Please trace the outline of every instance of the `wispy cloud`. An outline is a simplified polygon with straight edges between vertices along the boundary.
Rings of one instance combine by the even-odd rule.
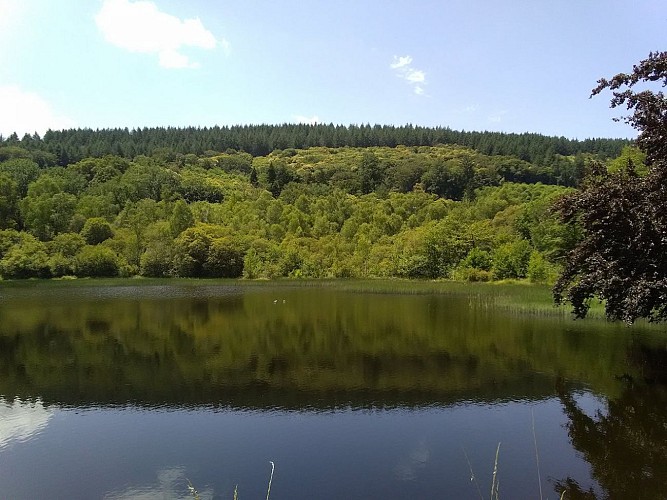
[[[502,120],[504,115],[505,115],[509,112],[506,110],[500,110],[495,112],[488,116],[488,121],[494,123],[500,123]]]
[[[75,124],[73,120],[54,111],[49,103],[36,93],[24,90],[17,86],[0,86],[0,130],[0,134],[6,137],[15,132],[21,136],[26,133],[31,134],[35,132],[42,134],[49,129],[57,129],[72,128]]]
[[[408,82],[413,89],[414,93],[418,95],[424,95],[425,91],[424,86],[427,84],[426,79],[426,73],[422,70],[417,69],[412,66],[412,57],[408,55],[406,56],[394,56],[393,60],[390,67],[398,77],[403,79]]]
[[[129,51],[157,55],[160,66],[167,68],[197,68],[199,64],[192,61],[180,50],[185,47],[194,47],[209,50],[221,46],[225,52],[229,52],[229,43],[225,40],[218,41],[211,32],[206,29],[199,18],[181,20],[177,17],[163,12],[152,1],[105,0],[95,19],[98,28],[109,43]]]
[[[317,124],[321,122],[320,118],[316,115],[309,117],[301,115],[293,115],[293,117],[292,117],[296,123],[300,123],[313,125]]]
[[[389,66],[393,69],[399,69],[410,65],[412,61],[412,57],[408,56],[394,56],[394,62]]]

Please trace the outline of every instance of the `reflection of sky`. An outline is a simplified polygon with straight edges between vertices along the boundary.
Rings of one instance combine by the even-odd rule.
[[[430,450],[424,440],[421,440],[417,445],[412,448],[407,455],[398,462],[394,469],[395,476],[399,480],[411,481],[416,479],[418,474],[419,469],[422,469],[426,467],[430,459]]]
[[[4,398],[0,398],[0,449],[5,447],[14,442],[21,442],[29,440],[42,431],[47,425],[53,414],[53,410],[45,408],[39,399],[33,402],[26,402],[16,399],[12,402],[7,402]]]
[[[104,498],[111,500],[119,500],[130,499],[134,500],[173,499],[178,499],[193,498],[194,496],[188,489],[189,482],[184,469],[181,467],[171,467],[158,471],[156,480],[153,484],[149,484],[141,486],[130,486],[120,491],[112,492],[105,495]],[[213,490],[207,487],[201,489],[196,485],[192,485],[196,490],[198,498],[205,500],[213,498]]]

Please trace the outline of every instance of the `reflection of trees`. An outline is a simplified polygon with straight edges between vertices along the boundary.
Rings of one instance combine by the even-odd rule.
[[[74,404],[124,404],[129,401],[145,404],[205,404],[220,403],[254,407],[276,406],[298,408],[306,405],[327,408],[341,404],[431,404],[436,401],[515,399],[551,395],[554,375],[584,382],[602,392],[616,391],[619,382],[607,375],[627,363],[628,335],[599,335],[596,328],[538,318],[495,313],[477,299],[456,296],[347,293],[337,289],[287,286],[170,286],[71,287],[55,284],[50,288],[19,288],[0,302],[0,394],[12,397],[42,397],[44,401]],[[635,377],[636,368],[626,368]]]
[[[46,401],[123,404],[127,401],[166,404],[227,402],[244,406],[267,405],[272,394],[281,399],[271,404],[286,405],[292,394],[295,406],[314,403],[327,407],[354,400],[366,403],[391,400],[395,404],[420,404],[460,399],[509,399],[531,395],[542,397],[551,392],[552,382],[547,374],[535,374],[531,363],[542,365],[530,341],[544,325],[471,311],[468,299],[412,295],[408,296],[341,293],[325,289],[251,288],[227,293],[200,291],[194,297],[180,296],[176,287],[166,287],[167,298],[150,288],[92,288],[103,297],[67,296],[67,300],[53,300],[49,294],[43,301],[19,300],[0,305],[0,394],[25,397],[42,396]],[[566,342],[561,336],[553,335],[556,343]]]
[[[620,396],[608,402],[606,415],[599,411],[593,418],[586,414],[578,405],[571,393],[563,389],[559,390],[559,396],[569,420],[568,432],[574,448],[581,452],[592,468],[592,474],[602,489],[604,498],[616,499],[631,498],[636,499],[645,498],[650,499],[667,498],[667,370],[667,350],[650,348],[635,344],[630,348],[628,358],[639,367],[643,380],[634,380],[627,376],[626,385]],[[591,490],[585,490],[570,477],[556,484],[557,491],[566,490],[565,498],[580,499],[596,498]]]

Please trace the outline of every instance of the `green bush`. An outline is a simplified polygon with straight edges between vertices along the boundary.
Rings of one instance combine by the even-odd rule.
[[[204,268],[207,275],[211,277],[237,278],[242,276],[244,265],[244,250],[240,245],[229,238],[215,238],[211,243],[207,259]]]
[[[77,276],[88,277],[114,277],[119,275],[120,265],[118,258],[114,252],[110,249],[102,246],[89,246],[82,247],[82,249],[75,258],[75,272]]]
[[[457,267],[452,273],[452,278],[456,280],[466,281],[471,282],[487,282],[492,280],[494,276],[491,271],[477,268],[465,267]]]
[[[172,258],[170,249],[163,246],[152,245],[142,255],[140,261],[140,272],[142,276],[151,277],[165,277],[169,275],[171,271]]]
[[[59,254],[66,257],[74,257],[86,244],[86,240],[80,234],[74,233],[62,233],[55,236],[53,240],[47,243],[47,247],[50,255],[54,255]]]
[[[3,257],[0,261],[0,273],[4,279],[46,278],[50,277],[51,273],[45,246],[44,244],[31,235],[24,233],[20,235],[20,240],[6,251]]]
[[[469,251],[467,255],[460,264],[462,267],[473,268],[486,271],[490,270],[492,266],[492,259],[490,253],[484,250],[479,249],[478,247],[474,247]]]
[[[52,277],[58,277],[74,275],[75,273],[75,259],[72,257],[65,256],[61,254],[57,254],[50,257],[48,261],[49,266],[51,273]]]
[[[528,266],[532,250],[529,243],[525,240],[520,240],[502,245],[493,252],[493,273],[496,279],[517,279],[526,277],[528,270]]]

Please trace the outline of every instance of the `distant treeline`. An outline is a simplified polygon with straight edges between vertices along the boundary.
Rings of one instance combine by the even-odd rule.
[[[313,147],[375,147],[457,145],[468,147],[482,154],[512,156],[537,165],[551,165],[556,156],[570,156],[587,153],[603,158],[613,158],[619,155],[623,147],[630,144],[630,140],[596,138],[577,140],[531,133],[472,132],[456,131],[446,127],[395,126],[379,125],[283,124],[279,125],[258,125],[173,128],[165,127],[131,129],[72,129],[46,132],[44,136],[26,134],[22,139],[15,133],[6,138],[0,137],[0,146],[18,146],[33,151],[41,151],[55,156],[56,162],[63,167],[88,157],[101,157],[110,154],[130,159],[140,155],[151,156],[161,153],[170,153],[204,155],[208,152],[221,152],[231,150],[246,152],[255,157],[267,155],[273,151],[295,148],[302,149]]]

